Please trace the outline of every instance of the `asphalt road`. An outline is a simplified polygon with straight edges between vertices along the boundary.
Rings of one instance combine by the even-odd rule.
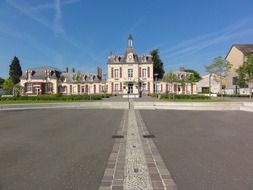
[[[150,132],[156,136],[154,140],[162,156],[178,187],[178,190],[253,190],[253,126],[252,122],[253,114],[248,112],[229,112],[193,111],[169,111],[157,110],[155,111],[141,111],[141,114]]]
[[[97,190],[102,179],[108,158],[111,152],[114,141],[111,137],[116,131],[119,126],[123,112],[120,110],[68,110],[51,109],[53,110],[44,110],[16,111],[0,112],[0,190],[82,190]]]

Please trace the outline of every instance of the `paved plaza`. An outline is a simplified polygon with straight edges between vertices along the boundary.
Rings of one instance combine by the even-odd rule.
[[[155,111],[140,111],[149,131],[156,135],[155,142],[163,159],[177,185],[179,190],[253,190],[253,136],[252,113],[247,112],[221,111],[214,112],[210,111],[168,111],[157,110]]]
[[[18,110],[0,111],[0,190],[39,190],[50,189],[55,190],[59,189],[116,190],[133,190],[137,189],[164,190],[248,190],[253,189],[253,141],[252,113],[240,111],[198,111],[166,110],[142,110],[134,109],[134,101],[130,99],[130,109],[90,109],[90,107],[71,106],[57,107],[49,110],[48,105],[42,110],[31,108]]]
[[[53,109],[49,110],[34,110],[16,111],[0,112],[0,190],[91,190],[98,190],[109,155],[111,151],[114,141],[111,137],[117,130],[120,123],[123,111],[117,110],[66,110]]]

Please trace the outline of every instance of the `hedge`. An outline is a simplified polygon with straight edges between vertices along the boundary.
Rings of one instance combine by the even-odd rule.
[[[210,99],[210,98],[209,96],[197,95],[191,95],[181,94],[179,95],[174,95],[174,98],[177,99]],[[161,99],[173,99],[173,94],[162,94],[161,97]]]
[[[24,100],[30,100],[35,101],[40,100],[51,101],[55,101],[59,100],[64,101],[69,101],[86,100],[100,100],[104,97],[109,97],[109,95],[44,95],[42,96],[28,96],[10,97],[2,97],[1,96],[0,101],[7,101]]]
[[[244,98],[249,97],[249,95],[241,94],[223,94],[223,97],[246,97]],[[221,94],[217,94],[218,97],[221,97]]]

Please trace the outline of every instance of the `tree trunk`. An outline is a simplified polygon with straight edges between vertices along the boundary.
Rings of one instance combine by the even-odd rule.
[[[249,95],[251,100],[252,96],[252,86],[251,85],[252,81],[250,79],[249,81]]]
[[[211,97],[211,75],[213,74],[210,74],[209,79],[209,97]]]
[[[222,99],[223,99],[222,86],[222,80],[220,83],[220,91]]]

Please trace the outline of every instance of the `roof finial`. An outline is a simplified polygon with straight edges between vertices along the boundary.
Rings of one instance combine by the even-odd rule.
[[[133,38],[131,34],[129,34],[128,41],[128,47],[131,47],[132,49],[133,45]]]

